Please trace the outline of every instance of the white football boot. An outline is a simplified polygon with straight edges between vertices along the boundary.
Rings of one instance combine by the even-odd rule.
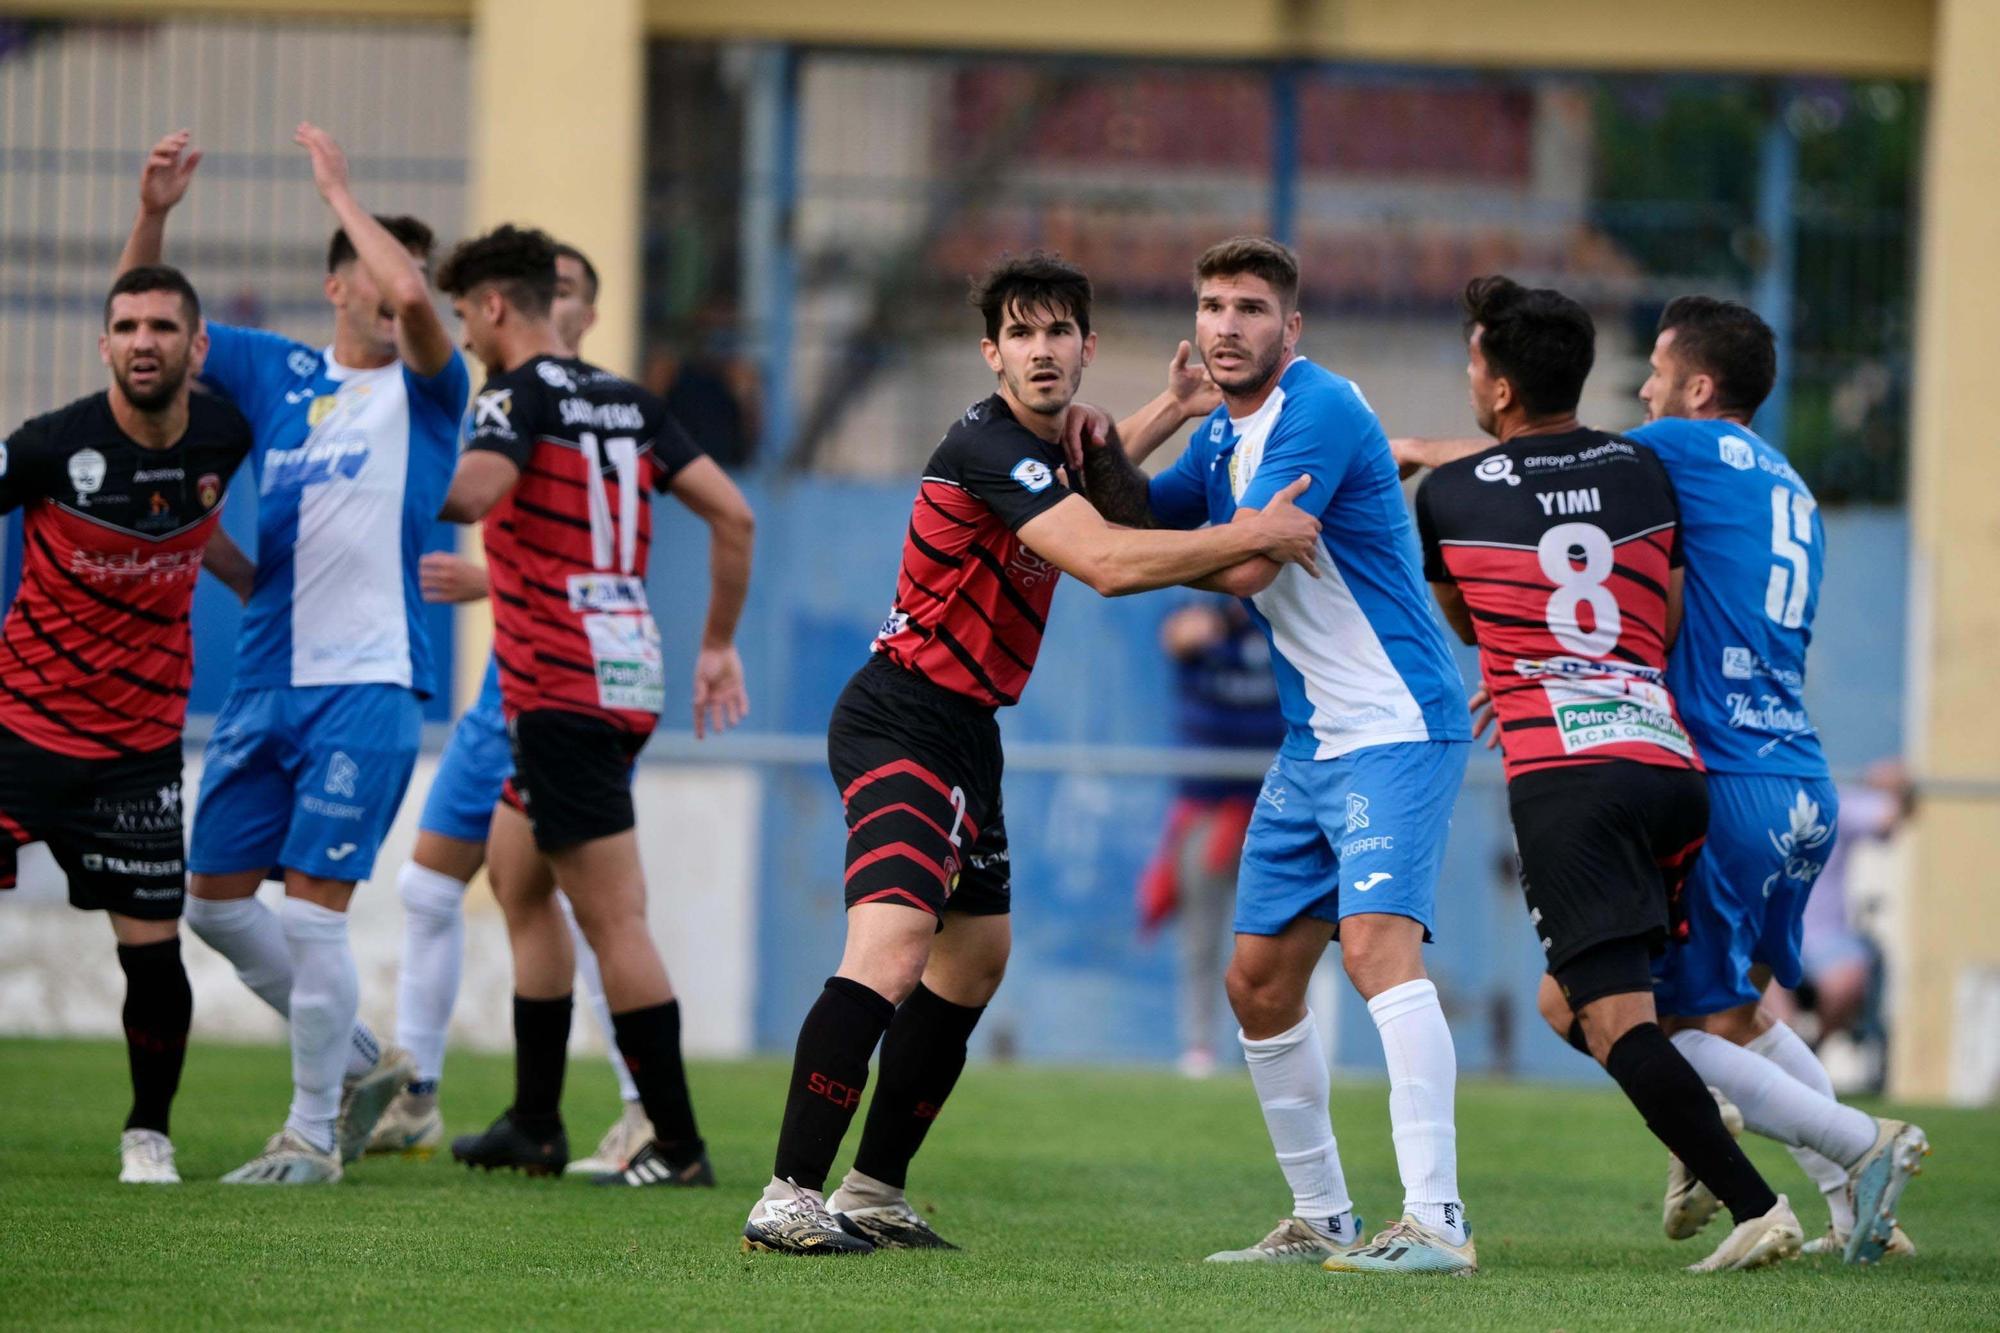
[[[121,1183],[172,1184],[182,1183],[175,1164],[174,1148],[166,1135],[151,1129],[128,1129],[122,1133],[120,1142],[121,1168],[119,1179]]]
[[[1767,1213],[1736,1226],[1709,1257],[1687,1268],[1692,1272],[1719,1272],[1756,1268],[1797,1256],[1802,1248],[1803,1231],[1785,1195],[1779,1195],[1775,1204]]]
[[[272,1136],[259,1156],[221,1178],[223,1183],[261,1185],[296,1185],[339,1182],[343,1174],[341,1161],[335,1153],[320,1150],[287,1126]]]
[[[1721,1208],[1720,1200],[1687,1169],[1678,1157],[1670,1153],[1669,1173],[1663,1212],[1664,1230],[1670,1240],[1684,1240],[1698,1234]],[[1732,1137],[1740,1137],[1745,1128],[1741,1111],[1717,1089],[1709,1087],[1725,1125]]]
[[[564,1174],[599,1176],[622,1172],[655,1136],[652,1126],[640,1102],[625,1103],[620,1117],[609,1127],[589,1157],[568,1163]]]

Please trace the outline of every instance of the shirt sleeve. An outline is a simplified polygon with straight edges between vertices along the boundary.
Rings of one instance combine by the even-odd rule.
[[[538,434],[541,399],[533,381],[524,378],[490,385],[475,396],[466,430],[465,452],[481,450],[499,453],[524,470],[528,465]]]
[[[470,390],[469,372],[461,354],[455,348],[447,364],[434,375],[424,376],[405,365],[404,374],[411,393],[426,402],[450,419],[456,419],[463,410]]]
[[[654,488],[662,493],[668,490],[674,477],[687,466],[704,455],[704,451],[673,415],[661,408],[661,426],[653,439],[651,453],[654,460]]]
[[[46,490],[42,473],[42,456],[47,447],[47,433],[40,420],[32,420],[22,425],[0,445],[0,513],[7,513],[43,497]]]
[[[1273,428],[1257,470],[1238,499],[1239,507],[1260,509],[1302,475],[1311,475],[1311,485],[1295,502],[1300,510],[1317,515],[1324,512],[1357,456],[1374,445],[1387,452],[1387,441],[1373,415],[1355,404],[1341,404],[1337,395],[1352,392],[1341,388],[1315,389],[1295,408],[1287,409]]]
[[[1185,530],[1199,527],[1209,520],[1204,452],[1197,440],[1191,440],[1173,464],[1151,479],[1149,485],[1149,506],[1156,520],[1164,527]]]
[[[1423,570],[1426,581],[1433,583],[1448,583],[1454,581],[1444,561],[1432,509],[1436,472],[1432,471],[1420,482],[1414,501],[1415,518],[1422,554]]]
[[[1014,530],[1058,504],[1072,493],[1057,477],[1051,465],[1017,438],[1011,429],[1005,432],[969,434],[954,442],[951,451],[956,454],[958,481]]]
[[[300,351],[316,360],[318,355],[289,339],[267,331],[210,322],[205,326],[210,343],[201,378],[229,397],[246,416],[257,416],[267,405],[268,398],[286,370],[288,358]]]

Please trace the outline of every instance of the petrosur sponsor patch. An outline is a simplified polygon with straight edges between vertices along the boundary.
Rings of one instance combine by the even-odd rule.
[[[1565,754],[1616,744],[1653,744],[1688,759],[1693,753],[1691,743],[1675,718],[1665,689],[1642,681],[1605,682],[1602,688],[1584,688],[1552,682],[1544,685]]]

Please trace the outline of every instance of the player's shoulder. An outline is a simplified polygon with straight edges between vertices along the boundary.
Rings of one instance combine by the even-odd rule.
[[[956,480],[955,471],[968,465],[1009,463],[1018,458],[1038,461],[1052,467],[1061,459],[1059,446],[1046,442],[1019,423],[997,393],[970,405],[945,431],[926,471],[947,480]]]
[[[1281,414],[1286,418],[1329,419],[1367,427],[1379,427],[1375,413],[1359,386],[1354,381],[1300,355],[1285,369],[1278,386],[1285,396]]]
[[[211,355],[223,349],[248,359],[256,369],[269,373],[285,372],[298,378],[317,374],[322,366],[324,349],[313,347],[276,331],[209,321],[204,325],[211,344]]]
[[[667,413],[665,401],[634,381],[614,372],[576,358],[543,358],[522,369],[531,371],[534,383],[533,391],[552,419],[549,426],[571,432],[592,431],[602,435],[625,435],[650,441],[664,423]]]
[[[189,396],[190,425],[189,433],[205,440],[248,447],[253,433],[251,423],[231,400],[219,394],[197,390]]]
[[[115,423],[109,410],[108,391],[101,390],[24,421],[7,439],[10,451],[17,456],[24,457],[32,453],[56,454],[100,442],[102,437],[115,431]]]

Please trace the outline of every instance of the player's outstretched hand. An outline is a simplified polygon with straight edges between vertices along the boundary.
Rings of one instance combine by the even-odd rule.
[[[1080,488],[1086,449],[1107,447],[1115,438],[1115,422],[1108,412],[1098,406],[1073,401],[1066,413],[1061,439],[1072,484]]]
[[[1205,417],[1221,404],[1222,394],[1205,365],[1198,363],[1190,364],[1193,350],[1189,341],[1181,340],[1169,367],[1167,391],[1177,404],[1185,418]]]
[[[1491,734],[1486,737],[1485,748],[1491,750],[1499,747],[1501,743],[1501,730],[1495,723],[1497,719],[1497,711],[1492,701],[1490,690],[1483,684],[1468,700],[1468,707],[1474,716],[1473,736],[1476,740],[1486,733],[1491,725]]]
[[[718,735],[740,723],[748,715],[749,705],[740,658],[734,645],[722,648],[703,648],[698,655],[694,676],[693,714],[695,735],[699,739],[711,733]]]
[[[440,551],[426,553],[421,557],[419,569],[421,595],[426,602],[453,604],[482,600],[490,594],[487,570],[483,565],[453,553]]]
[[[191,132],[183,128],[162,137],[152,148],[142,169],[140,185],[141,211],[163,216],[181,201],[203,156],[201,150],[190,148]]]
[[[310,122],[302,122],[295,131],[294,142],[305,148],[310,156],[315,184],[321,196],[331,202],[336,194],[347,192],[349,188],[349,168],[344,152],[330,134]]]
[[[1320,536],[1321,524],[1318,518],[1298,508],[1295,502],[1312,484],[1311,475],[1302,475],[1277,493],[1258,515],[1256,521],[1265,528],[1267,539],[1264,555],[1279,562],[1300,564],[1312,577],[1318,577],[1317,563],[1321,550]]]

